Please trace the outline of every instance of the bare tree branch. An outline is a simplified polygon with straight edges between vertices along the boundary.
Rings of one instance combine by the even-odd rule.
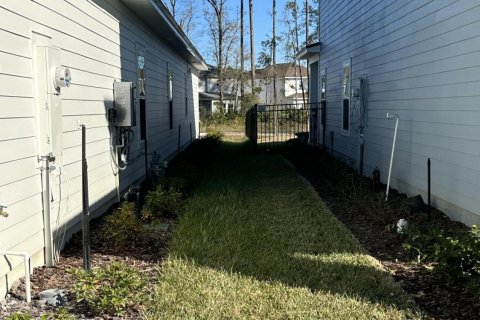
[[[237,40],[238,26],[235,20],[231,19],[229,15],[229,11],[226,5],[227,0],[205,0],[209,6],[205,9],[205,19],[209,27],[210,35],[214,48],[214,55],[217,66],[218,83],[220,98],[220,102],[223,106],[224,94],[224,74],[226,69],[229,65],[229,59]]]
[[[169,0],[171,13],[174,19],[176,18],[176,6],[177,0]]]

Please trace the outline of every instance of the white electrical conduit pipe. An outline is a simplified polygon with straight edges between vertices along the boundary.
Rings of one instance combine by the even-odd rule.
[[[25,278],[26,298],[26,302],[29,303],[31,302],[31,294],[30,273],[30,269],[29,256],[27,252],[6,251],[0,251],[0,255],[19,256],[23,257],[24,259],[25,271]]]
[[[40,158],[44,161],[44,166],[40,169],[42,173],[43,205],[44,234],[45,240],[45,261],[47,267],[52,267],[54,264],[53,241],[53,237],[51,225],[51,209],[50,204],[51,200],[50,175],[51,169],[54,167],[51,167],[51,163],[55,160],[51,152],[50,154],[47,155]]]
[[[387,113],[386,115],[387,119],[396,119],[393,141],[391,155],[389,167],[389,170],[387,184],[386,192],[385,201],[388,201],[390,184],[392,167],[396,140],[397,133],[399,120],[399,116],[397,114],[393,114]]]

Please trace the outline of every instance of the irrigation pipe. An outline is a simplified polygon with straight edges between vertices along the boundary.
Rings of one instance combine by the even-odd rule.
[[[27,304],[31,302],[31,292],[30,275],[30,271],[29,256],[27,252],[7,251],[2,251],[0,254],[1,255],[20,256],[24,258],[25,276],[26,300]]]
[[[388,201],[390,184],[392,167],[394,155],[396,140],[397,133],[399,120],[399,116],[397,114],[393,114],[387,113],[386,117],[388,118],[386,119],[396,119],[394,134],[392,148],[389,169],[386,192],[385,201]]]

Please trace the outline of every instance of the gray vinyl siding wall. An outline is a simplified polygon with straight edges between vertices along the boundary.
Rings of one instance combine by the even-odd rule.
[[[342,100],[341,96],[342,62],[351,58],[352,78],[352,91],[359,87],[361,75],[368,76],[368,101],[365,137],[365,174],[370,174],[375,167],[380,167],[382,181],[386,182],[395,121],[386,119],[386,112],[399,114],[400,119],[392,175],[392,187],[410,195],[420,193],[426,198],[427,179],[427,158],[432,159],[432,187],[433,205],[455,218],[469,224],[480,223],[480,202],[478,198],[480,181],[480,1],[359,0],[353,1],[328,0],[320,2],[320,40],[322,44],[319,70],[326,69],[327,79],[327,132],[334,131],[334,150],[337,156],[357,168],[359,161],[359,141],[358,125],[360,102],[357,98],[351,97],[351,125],[349,134],[342,133]]]
[[[118,0],[43,0],[39,1],[17,0],[0,2],[0,137],[0,205],[7,205],[8,218],[0,218],[0,250],[27,251],[32,257],[32,267],[44,264],[44,246],[42,204],[42,186],[37,147],[32,33],[37,33],[51,37],[50,44],[61,48],[61,64],[72,71],[72,86],[61,91],[63,122],[63,155],[58,180],[52,182],[53,203],[52,222],[60,218],[61,224],[52,225],[54,231],[61,231],[64,224],[71,228],[78,224],[82,208],[81,189],[81,132],[78,128],[78,122],[87,126],[87,149],[91,211],[103,211],[108,204],[117,199],[117,180],[110,152],[110,133],[105,111],[113,106],[113,81],[137,81],[137,44],[145,47],[147,124],[148,153],[156,152],[163,159],[169,159],[177,153],[179,124],[181,128],[180,146],[185,147],[190,141],[190,123],[194,139],[198,134],[198,108],[197,71],[159,39],[157,35],[144,25],[138,17]],[[132,146],[131,158],[137,160],[119,174],[120,191],[145,177],[145,165],[143,144],[139,142],[139,104],[137,104],[137,126],[134,130],[136,138]],[[21,274],[21,259],[1,257],[0,262],[0,300],[4,297],[7,287]],[[172,67],[174,104],[173,129],[169,129],[166,63]],[[185,92],[188,92],[188,113],[185,115]],[[184,74],[187,74],[187,89],[185,85]]]

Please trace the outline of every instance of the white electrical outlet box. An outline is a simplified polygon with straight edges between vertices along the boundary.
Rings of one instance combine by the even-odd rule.
[[[132,127],[136,125],[135,99],[134,98],[134,86],[133,82],[114,82],[114,102],[116,113],[116,126],[121,127]]]

